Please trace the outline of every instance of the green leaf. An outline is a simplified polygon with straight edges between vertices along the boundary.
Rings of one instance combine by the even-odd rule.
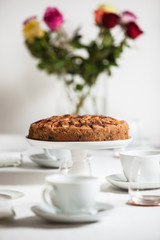
[[[86,45],[82,44],[81,41],[82,35],[79,33],[80,29],[81,28],[77,28],[74,33],[72,39],[67,43],[74,48],[78,48],[76,49],[82,48],[86,48]]]
[[[64,60],[60,60],[58,61],[54,64],[54,68],[58,71],[62,70],[63,66],[64,68],[65,61]]]
[[[84,85],[80,84],[77,84],[75,88],[76,90],[81,91],[83,89]]]

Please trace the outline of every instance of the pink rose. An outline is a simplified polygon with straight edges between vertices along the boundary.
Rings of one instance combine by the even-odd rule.
[[[126,35],[132,39],[136,39],[139,35],[143,34],[143,32],[135,22],[130,22],[127,26],[126,31]]]
[[[57,8],[52,7],[48,7],[45,12],[43,20],[44,20],[47,25],[51,30],[51,31],[55,31],[59,28],[60,28],[63,22],[63,16],[59,11]]]
[[[131,12],[127,11],[126,11],[122,12],[122,13],[120,17],[120,22],[123,24],[127,24],[131,22],[135,22],[137,18],[135,14]]]
[[[28,18],[23,22],[23,25],[25,25],[30,21],[34,19],[34,20],[38,17],[34,16],[32,16]]]

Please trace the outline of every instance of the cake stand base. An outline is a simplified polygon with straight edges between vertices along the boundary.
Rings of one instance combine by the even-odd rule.
[[[57,142],[45,141],[35,140],[27,138],[27,140],[32,146],[41,147],[44,149],[67,149],[71,150],[71,154],[73,163],[71,168],[68,172],[68,174],[81,175],[91,175],[91,169],[89,161],[87,158],[87,150],[109,149],[119,148],[123,148],[127,146],[131,141],[131,137],[130,139],[122,140],[105,141],[89,142]]]

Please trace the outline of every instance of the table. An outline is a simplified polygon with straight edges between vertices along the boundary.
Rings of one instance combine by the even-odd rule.
[[[34,215],[30,208],[38,203],[42,202],[41,194],[44,187],[44,180],[45,176],[56,172],[52,169],[43,169],[37,166],[28,160],[24,160],[24,164],[20,167],[14,168],[0,168],[0,189],[10,189],[20,191],[24,193],[24,197],[12,201],[16,216],[13,221],[4,222],[0,222],[0,240],[6,240],[13,239],[11,240],[24,239],[22,240],[35,239],[41,240],[48,239],[61,240],[63,239],[70,240],[74,239],[79,240],[85,239],[100,240],[115,240],[119,239],[128,240],[152,240],[160,240],[160,207],[139,207],[131,206],[126,204],[129,198],[128,192],[117,188],[110,185],[105,179],[106,176],[112,174],[121,173],[122,170],[119,159],[114,157],[114,152],[111,150],[101,150],[97,151],[90,151],[90,154],[95,157],[91,161],[92,165],[93,173],[100,178],[101,183],[101,191],[99,195],[99,201],[111,204],[115,207],[107,213],[108,214],[99,222],[88,224],[68,224],[48,223]],[[0,145],[3,140],[3,136],[0,136]],[[34,151],[31,146],[27,151]],[[25,141],[22,137],[22,142],[25,144]]]

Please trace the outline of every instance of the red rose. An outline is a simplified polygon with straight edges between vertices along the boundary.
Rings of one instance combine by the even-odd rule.
[[[135,22],[131,22],[127,25],[126,34],[127,36],[133,39],[135,39],[140,35],[143,33],[143,32]]]
[[[115,27],[117,25],[119,18],[119,16],[117,14],[113,13],[104,13],[102,19],[102,24],[104,27],[109,29]]]

